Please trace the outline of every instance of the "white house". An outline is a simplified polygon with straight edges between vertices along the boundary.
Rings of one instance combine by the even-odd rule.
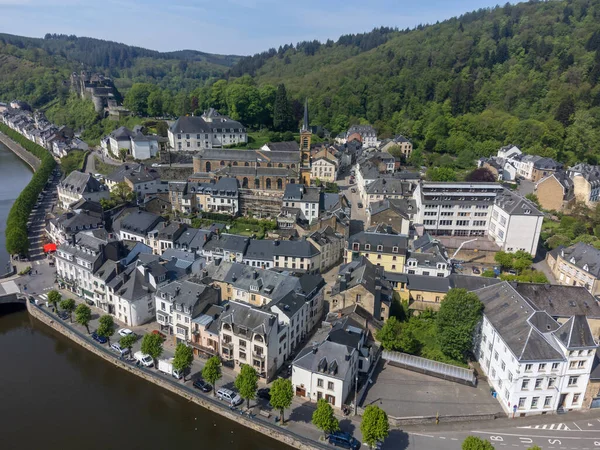
[[[131,137],[131,154],[135,160],[143,160],[152,158],[157,155],[159,149],[157,137],[153,136],[147,136],[142,133],[139,130],[135,135]]]
[[[505,189],[502,194],[498,195],[495,200],[492,210],[491,218],[489,226],[489,235],[502,250],[509,252],[515,252],[519,250],[523,250],[535,256],[537,249],[540,234],[543,221],[543,215],[535,206],[532,202]]]
[[[311,222],[319,217],[320,209],[319,205],[320,201],[320,189],[315,187],[307,187],[302,184],[291,183],[286,185],[285,191],[283,197],[283,206],[290,208],[297,208],[300,212],[300,218],[305,221]]]
[[[497,392],[497,399],[508,414],[523,416],[581,409],[588,383],[597,346],[585,316],[579,315],[573,316],[561,325],[544,311],[538,310],[524,298],[507,281],[475,291],[484,306],[484,314],[481,329],[476,338],[475,354],[490,386]]]
[[[508,159],[512,157],[517,156],[522,154],[521,150],[516,146],[512,145],[508,145],[503,147],[502,147],[498,150],[497,154],[497,158]]]
[[[155,214],[140,210],[136,210],[134,211],[122,216],[115,220],[114,228],[119,234],[119,238],[122,240],[128,240],[142,242],[147,245],[151,245],[149,234],[150,232],[155,230],[160,222],[164,222],[165,219]]]
[[[63,180],[57,185],[58,205],[63,209],[68,209],[73,204],[83,199],[98,202],[102,199],[108,199],[110,195],[108,188],[93,177],[91,174],[78,171],[73,171]]]
[[[324,157],[319,157],[313,160],[311,164],[311,178],[320,180],[324,182],[329,182],[333,183],[337,180],[338,166],[337,161],[331,159],[323,156]]]
[[[235,121],[211,108],[200,117],[194,116],[182,116],[171,126],[168,132],[169,143],[172,148],[179,151],[197,151],[201,149],[220,148],[229,145],[239,144],[247,142],[247,133],[245,127],[239,122]]]

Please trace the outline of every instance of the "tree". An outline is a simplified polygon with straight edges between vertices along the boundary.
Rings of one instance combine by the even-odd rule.
[[[464,289],[453,288],[449,290],[441,304],[440,309],[437,314],[436,319],[437,338],[441,349],[444,354],[456,360],[463,361],[472,350],[473,338],[473,332],[482,315],[483,305],[477,295]]]
[[[494,259],[501,267],[501,269],[511,269],[513,266],[513,255],[504,251],[498,251],[494,257]]]
[[[542,450],[539,446],[535,445],[533,446],[528,448],[527,450]]]
[[[144,335],[141,345],[141,349],[142,353],[146,354],[153,358],[153,361],[156,368],[158,368],[157,359],[162,355],[163,351],[163,338],[158,334],[149,333],[149,334]]]
[[[173,368],[183,373],[183,380],[185,383],[185,374],[191,366],[193,362],[194,358],[193,352],[192,348],[188,346],[181,342],[179,342],[176,347],[174,357],[172,362]]]
[[[120,148],[118,152],[120,157],[123,162],[126,160],[128,154],[128,150],[125,148]]]
[[[237,376],[234,383],[239,392],[240,396],[247,401],[247,408],[249,409],[249,404],[250,400],[256,398],[256,393],[258,386],[258,375],[255,369],[251,365],[244,364],[241,368],[240,372]]]
[[[218,356],[214,356],[208,359],[202,371],[202,377],[207,381],[212,384],[213,388],[213,395],[215,395],[216,389],[216,382],[222,377],[221,366],[221,362]]]
[[[481,275],[483,277],[491,278],[495,278],[496,276],[496,275],[493,269],[487,269],[483,271]]]
[[[290,103],[287,97],[286,89],[284,84],[278,84],[273,111],[273,126],[276,131],[286,131],[290,130],[293,121],[291,107]]]
[[[489,441],[473,436],[468,436],[463,442],[461,448],[463,450],[494,450],[493,445]]]
[[[493,182],[497,181],[493,173],[487,168],[482,167],[476,169],[471,172],[465,177],[465,181],[476,182]]]
[[[69,314],[70,322],[72,322],[72,313],[75,309],[76,308],[76,304],[74,300],[72,299],[65,299],[61,300],[59,305],[61,309],[65,311]]]
[[[128,184],[124,182],[118,182],[113,188],[110,193],[111,200],[117,205],[130,202],[135,199],[135,195]]]
[[[376,339],[380,342],[383,348],[387,350],[397,351],[401,349],[399,340],[399,336],[401,331],[401,324],[396,317],[390,317],[385,323],[381,329],[377,331],[376,335]]]
[[[281,417],[280,423],[282,424],[285,422],[284,415],[284,410],[290,406],[294,395],[291,381],[289,379],[279,378],[274,381],[270,391],[271,398],[270,401],[272,407],[280,411]]]
[[[91,319],[92,312],[88,305],[82,303],[77,306],[75,310],[75,321],[86,328],[88,334],[90,333],[89,328],[89,323]]]
[[[542,209],[541,205],[538,198],[536,194],[532,193],[530,193],[525,196],[525,198],[526,198],[532,202],[538,209]]]
[[[428,180],[433,181],[443,182],[452,181],[456,181],[457,177],[456,178],[456,173],[452,168],[448,167],[432,167],[427,170],[426,176]]]
[[[61,294],[57,291],[55,290],[51,290],[48,294],[48,303],[50,303],[53,307],[54,311],[56,311],[59,303],[60,302],[62,298]]]
[[[115,330],[115,326],[114,321],[112,316],[108,315],[102,315],[99,320],[99,324],[98,328],[96,332],[99,336],[104,337],[108,340],[108,344],[110,345],[110,337],[114,334]]]
[[[317,403],[317,407],[312,416],[312,424],[319,429],[323,431],[325,435],[332,433],[340,430],[339,422],[335,416],[333,410],[332,406],[324,399],[319,399]]]
[[[129,354],[131,355],[132,350],[132,346],[134,345],[137,340],[137,336],[136,335],[132,333],[122,337],[121,338],[119,342],[121,348],[123,349],[125,348],[129,350]]]
[[[360,427],[364,442],[368,444],[372,448],[379,442],[383,442],[389,433],[389,424],[387,414],[382,409],[375,405],[368,405],[365,409]]]

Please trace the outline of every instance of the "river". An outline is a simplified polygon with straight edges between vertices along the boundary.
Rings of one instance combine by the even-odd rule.
[[[0,274],[7,272],[7,265],[9,262],[9,257],[5,247],[5,235],[6,221],[10,208],[24,187],[28,184],[32,177],[32,172],[28,165],[24,163],[21,159],[0,142]]]
[[[287,446],[208,411],[114,366],[80,347],[65,337],[30,317],[23,307],[14,308],[2,306],[0,310],[0,405],[0,423],[1,449],[24,449],[77,450],[82,448],[103,450],[117,448],[139,449],[200,448],[238,450],[288,450]],[[0,143],[0,268],[5,267],[8,259],[4,243],[4,231],[7,213],[13,202],[32,175],[27,165]]]

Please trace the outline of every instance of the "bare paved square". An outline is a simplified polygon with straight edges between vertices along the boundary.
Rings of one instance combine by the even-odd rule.
[[[364,407],[372,404],[376,404],[383,408],[392,417],[434,416],[439,412],[439,416],[473,414],[483,414],[502,413],[502,406],[491,396],[489,387],[486,382],[480,383],[478,387],[471,387],[410,371],[389,365],[384,365],[382,360],[379,367],[374,376],[374,382],[371,386],[362,405]]]

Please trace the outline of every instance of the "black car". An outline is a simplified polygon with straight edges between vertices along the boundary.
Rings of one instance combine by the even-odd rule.
[[[103,344],[107,343],[107,338],[98,335],[96,331],[94,331],[91,335],[92,339],[93,339],[98,342],[98,343]]]
[[[212,390],[212,386],[208,383],[202,379],[198,378],[193,382],[193,386],[198,389],[199,389],[203,392],[209,392]]]
[[[334,446],[345,448],[353,450],[357,450],[361,448],[361,443],[350,434],[345,432],[338,431],[333,433],[328,436],[328,442]]]
[[[258,390],[256,394],[258,398],[264,399],[268,401],[270,401],[271,396],[270,395],[270,388],[262,388]]]
[[[57,313],[57,314],[60,319],[65,320],[69,319],[70,316],[68,312],[65,311],[61,311]]]

